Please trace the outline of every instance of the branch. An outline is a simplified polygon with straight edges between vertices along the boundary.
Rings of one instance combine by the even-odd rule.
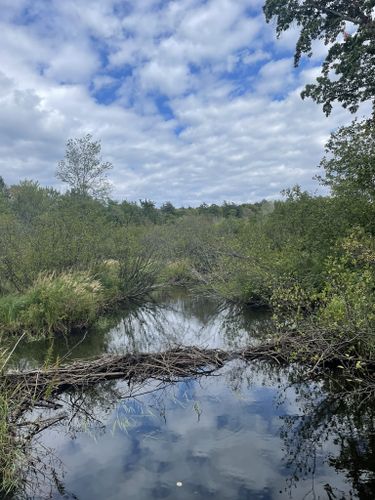
[[[337,12],[337,11],[331,9],[325,8],[321,9],[327,14],[330,14],[335,16],[339,18],[344,21],[348,21],[353,23],[354,24],[359,25],[370,24],[374,21],[368,17],[364,15],[358,18],[353,17],[346,13]]]

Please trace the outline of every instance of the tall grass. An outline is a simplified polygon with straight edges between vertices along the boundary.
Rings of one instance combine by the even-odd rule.
[[[138,300],[143,298],[154,288],[159,272],[157,263],[150,258],[140,256],[118,260],[109,260],[103,261],[95,266],[89,271],[67,271],[59,274],[54,272],[40,274],[32,286],[22,293],[0,297],[0,334],[25,333],[34,338],[48,336],[54,333],[66,333],[74,329],[81,329],[87,327],[96,321],[100,314],[113,307],[128,300]]]
[[[1,498],[6,498],[16,489],[19,484],[19,471],[20,463],[22,460],[22,455],[19,443],[18,443],[9,423],[10,409],[9,405],[11,397],[0,385],[0,494]]]
[[[15,411],[15,407],[18,402],[16,386],[12,392],[1,380],[1,376],[11,355],[13,354],[14,348],[9,352],[5,349],[0,349],[0,498],[10,498],[15,490],[19,485],[20,478],[19,471],[20,465],[22,461],[22,455],[21,444],[17,439],[11,424],[11,416]],[[15,347],[19,344],[17,340]]]
[[[58,275],[52,273],[40,275],[31,288],[21,295],[6,296],[0,299],[0,330],[11,333],[26,331],[31,335],[36,337],[49,335],[54,332],[66,332],[71,329],[86,327],[95,320],[103,301],[103,287],[99,281],[94,279],[88,272],[66,272]]]

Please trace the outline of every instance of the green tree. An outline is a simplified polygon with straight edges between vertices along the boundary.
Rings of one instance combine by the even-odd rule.
[[[0,193],[2,193],[2,194],[6,192],[7,188],[4,180],[2,176],[0,176]]]
[[[8,189],[3,178],[0,175],[0,214],[4,213],[8,211],[9,207],[8,201],[9,195]]]
[[[240,206],[230,202],[224,201],[222,208],[223,217],[227,218],[230,217],[235,217],[240,218],[242,215],[242,211]]]
[[[56,175],[61,181],[68,184],[72,191],[80,195],[88,195],[97,198],[102,198],[107,196],[109,192],[109,185],[107,179],[107,172],[114,167],[110,162],[102,162],[101,154],[101,145],[100,141],[93,141],[91,133],[81,138],[70,139],[67,141],[66,148],[65,158],[58,163]]]
[[[140,200],[140,205],[142,209],[143,214],[145,218],[154,223],[156,223],[158,219],[158,212],[156,208],[155,203],[154,201],[147,199],[143,199],[145,200]]]
[[[9,189],[9,198],[12,209],[19,219],[26,224],[30,224],[43,213],[49,211],[55,204],[59,196],[58,192],[51,188],[43,188],[37,181],[27,180],[22,180],[19,184],[11,186]]]
[[[318,177],[321,182],[331,188],[334,194],[360,196],[371,202],[375,202],[375,123],[372,121],[359,122],[355,121],[349,126],[340,128],[332,134],[325,148],[326,154],[319,165],[325,170],[325,177]]]
[[[163,214],[172,216],[176,214],[176,209],[173,204],[169,201],[168,201],[164,203],[163,203],[160,209]]]
[[[308,84],[302,92],[302,97],[310,97],[323,106],[324,112],[329,115],[334,101],[338,101],[352,112],[356,111],[361,102],[371,100],[375,106],[375,37],[374,0],[266,0],[264,10],[267,22],[276,17],[276,30],[278,37],[285,31],[295,24],[301,29],[296,47],[294,62],[297,67],[303,54],[311,57],[313,40],[322,40],[330,47],[322,66],[322,71],[315,84]],[[346,31],[347,23],[351,23],[355,28],[354,32],[350,34]]]

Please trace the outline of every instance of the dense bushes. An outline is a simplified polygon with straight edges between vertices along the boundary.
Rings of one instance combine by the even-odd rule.
[[[149,248],[145,251],[142,243],[143,227],[137,225],[127,226],[118,223],[112,218],[107,203],[88,197],[70,193],[63,195],[51,189],[40,187],[36,182],[24,181],[18,185],[3,189],[0,194],[0,332],[14,332],[27,331],[35,336],[87,326],[103,311],[122,301],[132,298],[139,298],[150,291],[157,277],[156,265]]]
[[[331,333],[343,337],[355,339],[352,345],[363,355],[373,359],[375,352],[375,245],[374,238],[360,230],[356,230],[349,236],[341,241],[338,250],[338,255],[328,260],[327,265],[327,277],[324,283],[324,287],[319,296],[320,304],[316,315],[318,324]]]

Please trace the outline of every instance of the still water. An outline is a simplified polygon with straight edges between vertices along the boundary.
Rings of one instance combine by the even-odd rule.
[[[355,396],[337,397],[334,381],[298,384],[292,382],[288,370],[262,363],[230,362],[214,375],[168,383],[152,380],[136,385],[120,381],[109,382],[90,389],[66,393],[61,396],[62,410],[69,412],[69,417],[40,435],[34,444],[34,453],[41,461],[40,470],[44,472],[34,479],[29,494],[30,498],[127,499],[274,499],[278,498],[313,499],[375,498],[375,441],[374,408],[368,401],[363,406]],[[157,305],[134,309],[101,325],[86,334],[58,340],[48,354],[63,359],[89,357],[106,353],[133,351],[157,351],[176,345],[233,348],[258,341],[267,326],[268,312],[235,311],[203,298],[197,299],[182,292],[160,299]],[[18,366],[35,366],[43,362],[46,346],[42,342],[21,346],[17,360]]]

